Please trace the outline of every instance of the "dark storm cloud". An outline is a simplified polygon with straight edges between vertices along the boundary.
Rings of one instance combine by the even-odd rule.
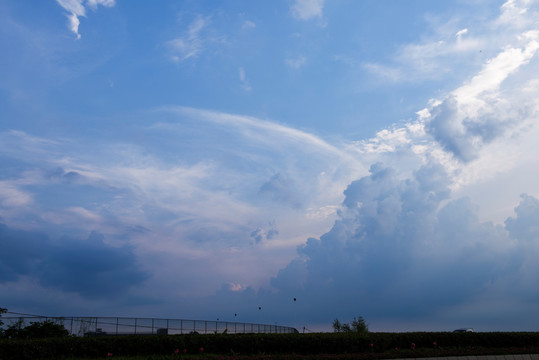
[[[43,233],[25,231],[8,228],[5,224],[0,224],[0,281],[15,281],[21,275],[27,275],[35,272],[44,257],[50,256],[50,246],[48,238]]]
[[[77,293],[84,297],[95,298],[110,298],[126,292],[133,286],[140,285],[149,275],[138,268],[133,250],[128,247],[114,247],[106,244],[102,235],[93,232],[89,238],[83,241],[68,238],[64,238],[57,242],[52,241],[45,234],[12,229],[0,223],[0,270],[0,282],[15,281],[21,276],[25,276],[35,279],[43,286],[58,289],[63,291]]]

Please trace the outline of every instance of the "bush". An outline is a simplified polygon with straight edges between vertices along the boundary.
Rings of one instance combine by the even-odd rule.
[[[33,339],[42,338],[65,337],[69,336],[69,332],[62,324],[58,324],[52,321],[49,320],[41,322],[32,322],[29,326],[24,326],[24,321],[19,321],[9,326],[4,332],[6,337],[13,339]]]
[[[350,325],[347,323],[341,324],[339,320],[337,319],[334,320],[333,325],[334,332],[341,332],[348,333],[352,332],[362,334],[368,333],[368,326],[363,318],[360,315],[358,319],[354,318]]]
[[[515,353],[537,353],[539,349],[539,333],[458,333],[436,332],[395,333],[375,333],[359,334],[351,332],[346,333],[278,334],[221,334],[203,335],[195,334],[173,335],[139,335],[88,337],[68,337],[24,339],[0,339],[0,359],[7,360],[79,358],[104,358],[109,353],[120,356],[174,357],[176,350],[183,355],[185,351],[189,358],[198,356],[202,347],[205,354],[273,355],[293,354],[310,357],[320,354],[333,354],[336,358],[342,355],[368,360],[391,358],[481,355]],[[412,342],[416,345],[411,348]]]

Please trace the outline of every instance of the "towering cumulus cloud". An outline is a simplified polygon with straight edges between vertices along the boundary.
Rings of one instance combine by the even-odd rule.
[[[539,200],[525,194],[516,210],[517,218],[508,218],[505,227],[478,220],[476,207],[467,197],[450,201],[449,179],[444,169],[436,164],[424,165],[408,178],[400,178],[397,171],[376,163],[370,170],[370,174],[350,184],[345,192],[346,197],[338,219],[330,231],[317,239],[312,238],[298,249],[298,256],[272,280],[272,285],[287,293],[300,293],[321,315],[321,320],[331,310],[337,315],[352,316],[354,310],[380,322],[387,318],[405,322],[413,329],[415,320],[453,315],[456,327],[461,320],[483,323],[491,318],[505,318],[514,303],[510,302],[488,314],[478,311],[482,306],[490,307],[504,297],[514,298],[525,306],[531,285],[529,276],[520,277],[524,267],[536,267],[533,257],[537,256],[539,235],[535,226],[539,219]],[[462,309],[463,303],[471,309]]]

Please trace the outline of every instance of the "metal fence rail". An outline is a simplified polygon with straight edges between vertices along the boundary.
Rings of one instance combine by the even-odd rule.
[[[63,326],[73,336],[99,336],[122,335],[168,335],[197,333],[201,334],[218,333],[228,333],[232,334],[245,333],[298,333],[296,329],[292,327],[263,324],[217,321],[177,319],[151,318],[107,317],[54,317],[31,315],[24,314],[24,316],[2,316],[5,328],[12,326],[24,327],[36,322],[50,321]]]

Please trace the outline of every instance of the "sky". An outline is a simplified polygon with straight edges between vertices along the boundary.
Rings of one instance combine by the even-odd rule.
[[[328,332],[335,317],[344,323],[362,315],[372,331],[446,331],[469,326],[477,331],[539,331],[539,108],[539,0],[407,0],[298,0],[254,1],[0,0],[0,301],[0,306],[16,312],[54,316],[130,316],[232,321],[286,325]]]

